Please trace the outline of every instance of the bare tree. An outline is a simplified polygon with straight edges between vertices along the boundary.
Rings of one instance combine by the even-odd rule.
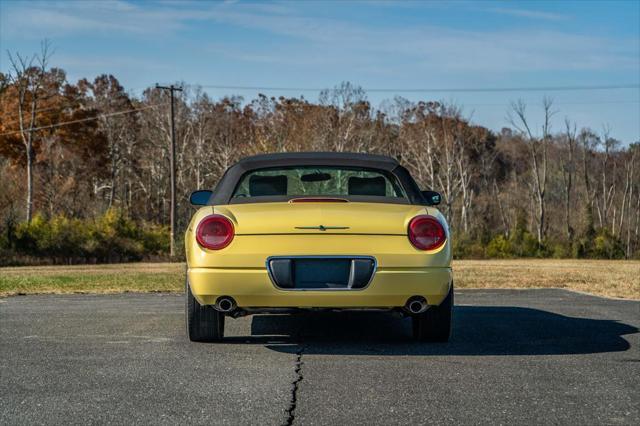
[[[572,226],[571,215],[573,208],[571,203],[572,197],[573,179],[575,171],[575,166],[574,161],[576,142],[576,136],[577,132],[575,123],[572,124],[568,118],[565,118],[565,132],[563,142],[566,146],[567,155],[562,161],[562,176],[564,189],[565,225],[566,236],[569,242],[573,241],[574,235],[574,230]]]
[[[551,136],[550,134],[551,126],[550,120],[555,113],[552,109],[553,101],[549,98],[545,97],[543,101],[544,119],[543,117],[542,134],[540,137],[536,137],[533,133],[526,114],[526,104],[521,100],[512,103],[508,118],[510,122],[523,136],[525,140],[529,151],[531,174],[531,186],[534,193],[537,212],[536,218],[537,236],[538,243],[541,245],[545,237],[547,225],[546,220],[546,196],[548,172],[548,148]]]
[[[432,107],[435,104],[419,103],[413,106],[403,99],[397,99],[398,108],[406,108],[401,114],[399,133],[399,138],[402,142],[403,160],[409,167],[418,182],[430,189],[436,188],[436,177],[438,157],[438,126],[434,125],[435,113]]]
[[[457,124],[461,116],[461,110],[455,105],[448,106],[443,103],[439,108],[439,123],[441,135],[441,140],[439,144],[439,151],[437,181],[439,186],[444,194],[446,212],[445,214],[449,221],[453,221],[453,206],[462,187],[457,161],[460,154],[460,149],[461,143],[459,131]]]
[[[635,217],[634,239],[637,245],[640,238],[640,188],[636,187],[636,202],[634,215],[630,215],[630,217]],[[632,253],[631,241],[630,232],[628,233],[627,248],[627,253]],[[630,225],[631,227],[631,222]]]
[[[108,142],[108,155],[110,163],[108,181],[99,187],[102,192],[108,196],[107,207],[112,207],[119,199],[128,210],[131,200],[131,183],[135,160],[137,119],[136,115],[129,114],[125,115],[115,116],[102,115],[97,121]],[[84,88],[90,89],[92,96],[92,104],[98,110],[104,113],[112,113],[120,111],[133,109],[133,104],[122,86],[114,76],[104,74],[95,78],[92,83],[82,79],[78,84]]]
[[[33,213],[33,184],[34,180],[33,173],[35,157],[34,146],[34,136],[37,126],[37,115],[39,102],[41,98],[49,60],[52,53],[50,49],[50,42],[46,40],[41,43],[41,52],[29,58],[18,53],[12,54],[8,52],[9,59],[12,69],[9,75],[9,80],[17,89],[18,100],[17,104],[18,120],[21,139],[24,146],[26,157],[26,178],[27,182],[26,207],[26,220],[30,223]]]
[[[621,236],[625,217],[625,211],[627,214],[627,231],[625,249],[625,256],[628,260],[632,256],[631,235],[631,230],[633,225],[632,218],[635,217],[637,223],[640,215],[640,194],[636,195],[638,202],[635,212],[633,212],[633,205],[634,187],[638,193],[640,188],[636,188],[635,181],[634,183],[637,165],[636,164],[637,158],[640,152],[640,143],[630,145],[628,158],[625,169],[625,188],[621,206],[621,210],[619,226]]]
[[[585,206],[586,212],[587,228],[591,230],[594,226],[593,213],[593,209],[597,189],[592,184],[592,180],[590,175],[591,169],[591,162],[595,147],[599,144],[599,139],[597,135],[589,129],[582,129],[579,135],[578,140],[580,143],[582,151],[582,158],[583,178]]]
[[[330,106],[334,108],[337,114],[337,119],[335,122],[335,131],[332,149],[338,152],[345,151],[348,147],[357,143],[355,140],[359,135],[359,124],[364,119],[369,120],[369,116],[370,106],[364,90],[359,86],[355,86],[349,82],[342,82],[340,86],[324,90],[319,95],[320,104],[324,106]]]
[[[596,209],[598,213],[599,223],[601,227],[605,226],[607,218],[615,193],[616,180],[610,176],[615,174],[615,169],[617,164],[615,160],[612,156],[612,152],[620,142],[610,136],[611,131],[610,126],[606,125],[603,128],[602,138],[600,139],[604,150],[604,155],[601,156],[601,162],[600,191],[599,195],[601,199],[601,203],[596,204]],[[614,215],[612,231],[615,235],[615,215]],[[609,164],[613,161],[613,165]]]
[[[470,231],[470,219],[472,215],[471,211],[473,204],[474,192],[472,186],[472,177],[474,177],[474,166],[468,153],[469,146],[472,142],[470,132],[466,125],[461,124],[466,123],[457,116],[455,128],[455,160],[456,164],[461,197],[460,215],[463,232],[466,234]]]

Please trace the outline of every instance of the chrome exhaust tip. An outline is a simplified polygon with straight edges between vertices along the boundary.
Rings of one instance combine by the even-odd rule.
[[[415,296],[410,298],[407,302],[405,306],[405,310],[412,314],[419,314],[425,312],[428,308],[427,302],[424,297],[419,296]]]
[[[236,303],[234,299],[230,297],[224,296],[219,298],[218,298],[214,307],[217,310],[224,313],[228,313],[234,311],[236,308]]]

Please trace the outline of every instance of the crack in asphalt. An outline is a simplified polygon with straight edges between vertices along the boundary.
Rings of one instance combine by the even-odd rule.
[[[301,348],[297,353],[295,364],[295,369],[296,379],[292,383],[291,397],[288,409],[286,409],[287,417],[283,424],[288,426],[293,425],[295,418],[295,412],[297,404],[297,394],[299,387],[300,382],[303,380],[302,367],[303,365],[302,356],[305,348]]]

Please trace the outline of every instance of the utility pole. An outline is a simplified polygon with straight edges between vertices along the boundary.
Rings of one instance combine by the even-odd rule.
[[[162,86],[156,84],[156,89],[168,90],[170,93],[170,108],[171,130],[170,164],[170,245],[170,255],[173,259],[175,255],[175,240],[176,218],[176,172],[175,155],[176,157],[175,128],[174,92],[183,90],[182,87],[172,85],[168,86]]]

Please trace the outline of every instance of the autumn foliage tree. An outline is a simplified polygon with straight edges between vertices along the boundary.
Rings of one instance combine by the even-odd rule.
[[[441,191],[444,199],[441,209],[451,223],[456,257],[498,257],[531,256],[630,258],[640,256],[640,144],[623,145],[614,138],[612,128],[598,132],[586,127],[581,129],[567,118],[564,128],[551,129],[552,103],[544,102],[545,119],[542,128],[532,128],[524,103],[512,104],[513,127],[495,132],[468,120],[462,106],[436,101],[413,102],[397,97],[374,109],[363,89],[349,82],[321,92],[317,103],[301,97],[271,97],[260,95],[250,101],[237,96],[213,99],[200,88],[186,86],[176,99],[178,226],[184,230],[192,212],[188,199],[191,190],[214,187],[225,169],[244,156],[267,152],[304,151],[353,151],[392,155],[408,168],[421,187]],[[151,87],[135,98],[110,74],[69,83],[63,69],[49,68],[46,48],[42,55],[28,60],[16,55],[11,74],[0,74],[0,189],[0,250],[8,250],[17,256],[30,245],[29,232],[60,232],[86,239],[79,258],[110,260],[118,256],[102,254],[91,246],[101,230],[120,229],[123,247],[112,234],[110,243],[137,258],[161,250],[169,208],[169,111],[167,94]],[[55,245],[29,253],[51,258]],[[92,235],[73,231],[75,225],[94,230]],[[96,225],[116,218],[128,225]],[[37,215],[39,220],[32,226],[22,225]],[[149,232],[129,232],[131,225]],[[136,238],[148,242],[134,245]]]

